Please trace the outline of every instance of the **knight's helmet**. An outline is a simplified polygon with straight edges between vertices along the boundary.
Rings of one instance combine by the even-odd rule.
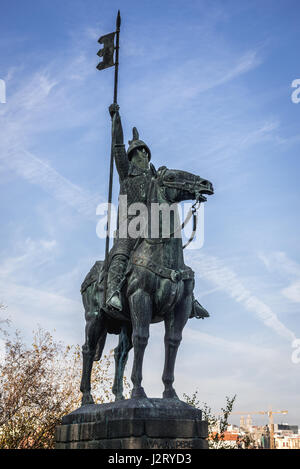
[[[132,155],[132,151],[137,148],[145,148],[149,156],[149,162],[151,158],[151,152],[149,148],[146,144],[146,143],[139,139],[139,135],[138,131],[136,127],[135,126],[132,130],[133,134],[133,139],[128,141],[129,146],[127,152],[128,159],[131,160]]]

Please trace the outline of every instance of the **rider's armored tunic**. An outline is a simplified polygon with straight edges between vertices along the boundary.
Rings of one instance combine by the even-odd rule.
[[[120,230],[120,225],[124,223],[128,229],[129,222],[138,214],[132,215],[128,215],[128,209],[132,203],[142,203],[146,204],[149,184],[151,180],[151,169],[142,169],[131,162],[128,159],[124,144],[114,146],[114,157],[120,181],[120,196],[125,195],[127,196],[127,211],[122,210],[121,218],[118,222],[116,237],[111,253],[110,258],[111,258],[118,254],[122,254],[129,258],[131,252],[136,242],[136,238],[130,237],[127,230]],[[124,232],[127,232],[127,237],[122,237]]]

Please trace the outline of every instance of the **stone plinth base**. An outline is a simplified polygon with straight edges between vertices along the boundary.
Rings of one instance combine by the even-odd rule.
[[[187,449],[205,449],[209,447],[207,443],[208,429],[207,422],[203,421],[201,411],[181,401],[172,399],[141,399],[130,399],[107,404],[93,405],[86,405],[67,415],[62,420],[62,424],[56,428],[56,449],[176,449],[180,450]]]

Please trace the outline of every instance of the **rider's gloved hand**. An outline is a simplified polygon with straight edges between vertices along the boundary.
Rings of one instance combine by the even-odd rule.
[[[114,103],[109,106],[109,112],[112,119],[116,113],[117,114],[119,110],[119,108],[120,108],[118,104],[117,104]]]

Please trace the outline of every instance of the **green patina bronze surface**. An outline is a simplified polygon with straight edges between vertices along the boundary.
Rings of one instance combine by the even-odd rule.
[[[165,362],[162,380],[164,384],[163,398],[177,398],[173,384],[176,355],[182,336],[182,331],[188,319],[192,317],[208,317],[209,313],[193,298],[194,272],[184,262],[182,239],[178,235],[175,220],[179,218],[176,211],[170,219],[170,237],[163,237],[163,227],[159,217],[157,237],[146,231],[137,238],[121,237],[120,233],[127,229],[134,217],[130,216],[126,217],[118,224],[116,237],[106,263],[97,261],[82,284],[82,293],[86,322],[86,341],[83,347],[83,370],[81,386],[83,404],[92,404],[90,378],[93,361],[100,360],[107,333],[119,334],[119,343],[115,350],[115,377],[113,392],[117,400],[123,399],[123,376],[129,350],[134,347],[134,359],[131,377],[133,385],[132,398],[144,398],[146,395],[142,386],[142,369],[144,352],[148,341],[150,323],[165,321]],[[172,205],[185,200],[206,200],[203,194],[213,195],[212,184],[199,176],[185,171],[162,167],[157,170],[150,163],[151,153],[147,144],[140,139],[137,129],[133,128],[133,137],[126,152],[118,106],[114,103],[109,109],[112,120],[113,155],[120,181],[120,195],[127,195],[127,204],[142,203],[147,207],[150,220],[152,204],[165,204]]]

